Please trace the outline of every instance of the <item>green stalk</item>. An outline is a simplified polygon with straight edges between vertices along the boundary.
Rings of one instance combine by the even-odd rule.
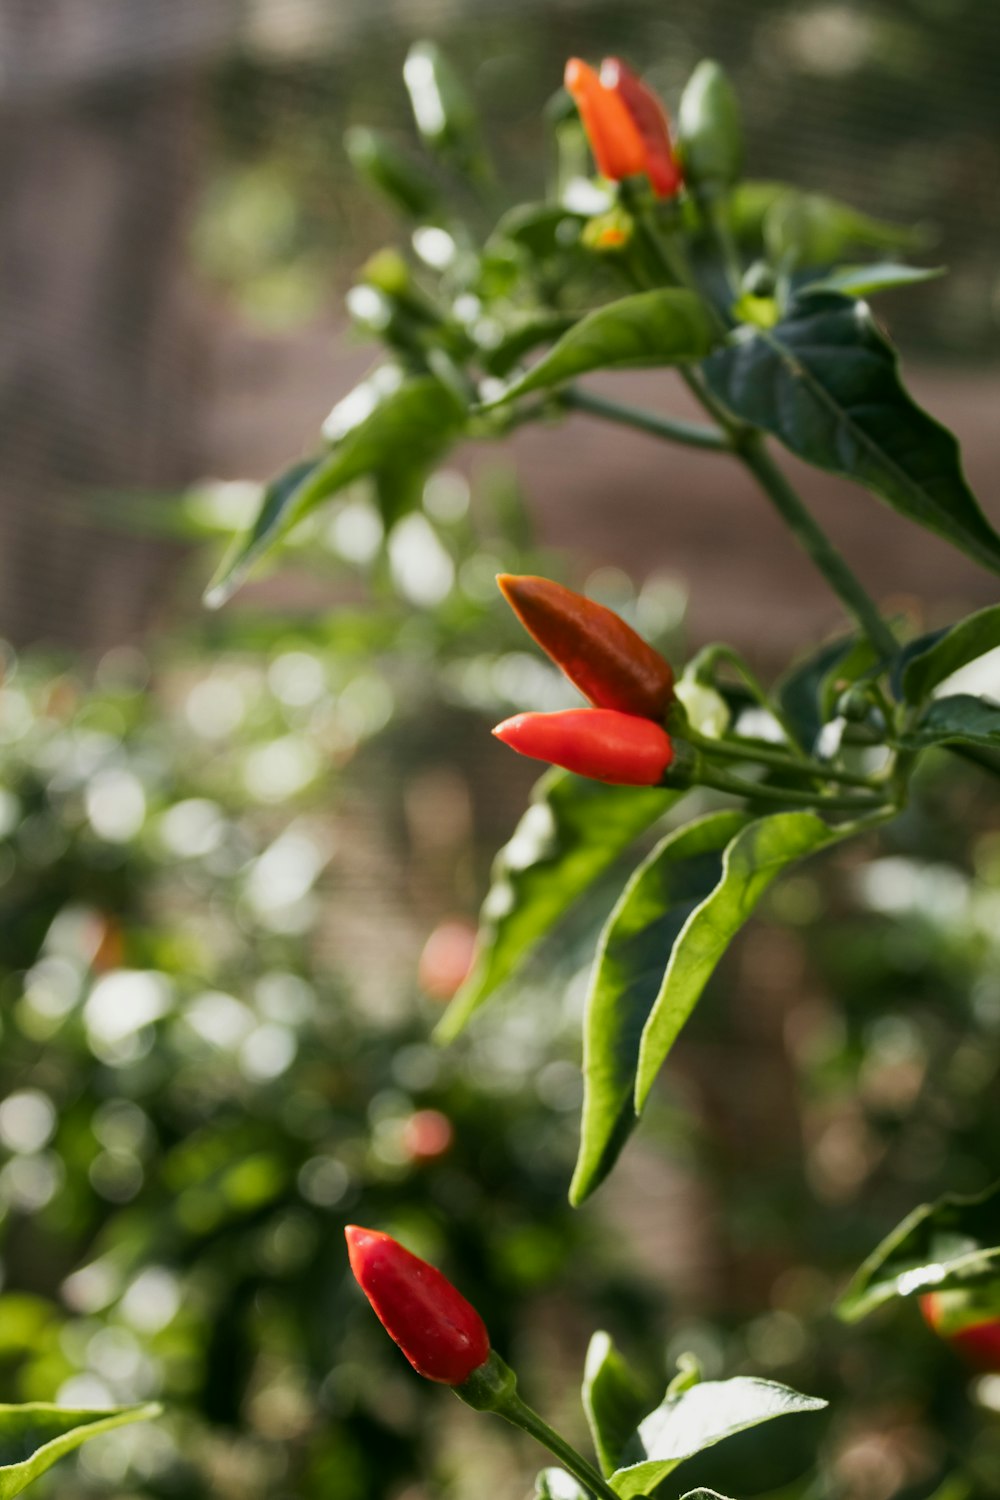
[[[818,781],[833,781],[874,791],[878,785],[865,775],[848,772],[808,759],[792,757],[779,750],[773,750],[758,742],[742,741],[738,738],[718,739],[703,736],[687,727],[684,731],[684,737],[708,754],[738,760],[747,761],[806,776]]]
[[[552,1428],[518,1396],[516,1375],[495,1352],[491,1351],[487,1361],[472,1373],[462,1385],[455,1387],[455,1394],[476,1410],[493,1412],[532,1437],[556,1457],[563,1466],[598,1500],[620,1500],[597,1469]]]
[[[729,451],[731,446],[726,434],[719,428],[663,416],[628,406],[571,386],[564,390],[558,399],[561,406],[587,413],[616,423],[630,426],[658,437],[684,445],[710,451]]]
[[[697,784],[747,799],[766,802],[790,808],[804,806],[833,811],[873,812],[884,805],[882,799],[875,797],[832,796],[803,791],[792,791],[761,785],[714,769],[709,771],[702,767],[697,774]]]

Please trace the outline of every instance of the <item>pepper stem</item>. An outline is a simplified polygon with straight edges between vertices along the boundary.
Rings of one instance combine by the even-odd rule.
[[[516,1374],[491,1350],[488,1360],[461,1385],[454,1388],[457,1395],[476,1410],[491,1411],[532,1437],[556,1457],[590,1494],[600,1500],[620,1500],[596,1468],[552,1428],[518,1396]]]

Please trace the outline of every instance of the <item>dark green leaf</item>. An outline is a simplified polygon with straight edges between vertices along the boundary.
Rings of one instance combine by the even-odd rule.
[[[982,610],[960,621],[923,651],[910,659],[902,672],[902,690],[905,700],[913,704],[920,703],[943,681],[962,667],[1000,646],[1000,606],[993,606]]]
[[[648,1404],[645,1392],[606,1332],[598,1331],[592,1337],[587,1354],[582,1392],[584,1406],[591,1434],[603,1473],[609,1476],[619,1466],[626,1443],[636,1429]]]
[[[734,413],[780,438],[793,453],[818,467],[862,484],[906,517],[939,534],[993,570],[1000,571],[1000,542],[965,482],[955,437],[913,403],[899,380],[895,352],[877,330],[866,305],[829,295],[796,302],[789,317],[771,330],[739,330],[728,347],[713,354],[703,368],[710,388]]]
[[[965,693],[934,699],[913,730],[903,736],[902,743],[906,748],[918,750],[941,744],[956,743],[968,743],[990,749],[1000,749],[1000,705]]]
[[[824,687],[833,671],[847,659],[855,644],[855,637],[848,636],[829,642],[794,666],[778,685],[778,697],[782,711],[796,732],[804,748],[812,752],[826,719]]]
[[[490,889],[481,912],[477,959],[471,975],[456,996],[437,1029],[440,1039],[451,1040],[464,1026],[472,1014],[507,980],[532,948],[634,840],[678,801],[682,793],[655,788],[614,787],[552,770],[536,786],[532,802],[507,845],[497,854]]]
[[[703,301],[691,291],[667,287],[617,300],[588,314],[578,321],[530,371],[486,405],[495,406],[529,392],[554,387],[582,374],[595,370],[661,366],[702,359],[718,342],[715,325]]]
[[[20,1405],[0,1405],[0,1500],[11,1500],[62,1457],[92,1438],[115,1428],[159,1415],[160,1409],[155,1403],[99,1410],[84,1410],[60,1407],[46,1403],[33,1402]]]
[[[565,251],[578,241],[584,217],[560,204],[545,202],[522,204],[510,210],[501,217],[490,238],[489,245],[496,241],[508,241],[521,247],[536,259],[543,260]]]
[[[847,1322],[858,1321],[891,1298],[969,1287],[1000,1278],[1000,1182],[977,1196],[945,1195],[934,1202],[919,1206],[892,1231],[863,1263],[837,1305],[838,1315]]]
[[[590,1492],[582,1488],[576,1479],[564,1470],[559,1468],[549,1468],[539,1473],[536,1480],[535,1500],[591,1500]]]
[[[832,827],[810,812],[782,812],[754,821],[737,834],[726,851],[721,880],[706,900],[692,912],[674,944],[665,975],[642,1035],[636,1085],[635,1110],[641,1113],[654,1082],[676,1038],[698,1000],[714,968],[773,880],[787,865],[846,836],[850,829]]]
[[[912,285],[938,278],[946,273],[943,267],[923,268],[892,262],[880,262],[867,265],[843,266],[831,271],[799,290],[810,295],[822,292],[829,292],[851,297],[863,297],[883,291]]]
[[[648,1495],[678,1464],[729,1437],[780,1416],[820,1411],[828,1404],[824,1400],[808,1397],[775,1382],[748,1377],[736,1377],[730,1380],[701,1382],[680,1393],[668,1395],[662,1404],[642,1422],[634,1439],[636,1459],[628,1466],[620,1469],[610,1478],[611,1486],[623,1500]]]
[[[608,920],[600,941],[588,995],[584,1028],[584,1103],[579,1156],[570,1191],[571,1202],[580,1204],[599,1186],[614,1164],[638,1120],[634,1102],[641,1036],[661,989],[674,944],[692,912],[718,885],[723,869],[723,850],[750,819],[742,812],[719,812],[670,833],[631,877]]]
[[[407,379],[393,366],[384,366],[336,406],[324,426],[324,434],[333,446],[327,455],[296,466],[267,487],[259,514],[249,531],[235,542],[204,596],[210,608],[222,605],[245,579],[251,568],[289,529],[321,503],[365,475],[397,469],[415,473],[430,466],[457,435],[465,415],[453,391],[432,375]]]

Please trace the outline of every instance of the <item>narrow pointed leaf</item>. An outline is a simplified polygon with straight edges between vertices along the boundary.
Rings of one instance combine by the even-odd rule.
[[[893,262],[880,262],[872,264],[840,267],[809,283],[801,290],[812,295],[821,292],[828,292],[854,298],[868,296],[879,292],[912,285],[939,278],[946,273],[944,267],[924,268]]]
[[[372,376],[335,407],[323,429],[332,446],[328,454],[296,466],[267,487],[258,516],[248,532],[235,542],[205,594],[210,608],[222,605],[244,581],[252,567],[296,524],[320,504],[363,476],[403,468],[411,474],[430,467],[458,434],[465,416],[454,392],[432,375],[405,379],[395,367],[386,366]]]
[[[668,834],[632,876],[610,916],[601,937],[588,994],[584,1027],[584,1102],[579,1156],[570,1191],[571,1203],[582,1203],[607,1176],[638,1121],[634,1103],[641,1035],[661,989],[674,944],[692,912],[719,885],[726,846],[751,819],[741,812],[719,812]]]
[[[546,935],[571,906],[638,837],[678,801],[682,793],[656,788],[615,787],[551,770],[536,784],[532,801],[511,838],[495,859],[490,890],[482,907],[476,960],[472,972],[436,1029],[439,1040],[449,1041],[459,1033],[473,1013],[510,977],[538,941]]]
[[[754,821],[737,833],[725,852],[722,876],[714,890],[691,914],[675,941],[659,992],[642,1034],[634,1106],[641,1113],[658,1073],[722,955],[777,875],[794,861],[838,841],[849,833],[849,828],[833,828],[811,812],[782,812]]]
[[[908,749],[918,750],[944,744],[968,744],[990,749],[1000,749],[1000,704],[967,694],[956,694],[933,700],[914,728],[902,737],[902,743]]]
[[[634,1461],[614,1472],[610,1485],[623,1500],[647,1495],[684,1461],[731,1436],[781,1416],[819,1411],[828,1404],[823,1400],[806,1396],[778,1383],[749,1377],[736,1377],[730,1380],[701,1382],[678,1394],[667,1396],[663,1403],[640,1424],[630,1451],[635,1453]]]
[[[702,299],[686,289],[666,288],[626,297],[600,308],[580,319],[527,374],[486,405],[493,407],[530,392],[552,388],[591,371],[668,365],[703,359],[719,341],[715,325]]]
[[[972,1286],[1000,1280],[1000,1183],[975,1196],[947,1195],[913,1210],[877,1247],[859,1269],[836,1306],[837,1314],[846,1322],[856,1322],[892,1298]]]
[[[943,681],[964,666],[1000,646],[1000,605],[981,610],[959,622],[937,639],[926,649],[909,660],[902,673],[902,692],[906,701],[913,704],[920,703]]]
[[[607,1333],[599,1330],[592,1336],[586,1359],[582,1396],[589,1427],[602,1472],[607,1476],[614,1472],[621,1462],[626,1443],[635,1431],[648,1405],[646,1393]]]
[[[92,1438],[118,1427],[159,1415],[160,1407],[154,1403],[100,1410],[71,1409],[33,1401],[22,1405],[0,1405],[0,1500],[11,1500],[61,1458]]]
[[[800,298],[786,319],[771,329],[739,330],[728,346],[709,356],[703,370],[712,392],[735,414],[777,436],[793,453],[820,468],[859,483],[909,519],[938,534],[992,570],[1000,572],[1000,541],[965,481],[955,437],[914,403],[900,381],[895,352],[877,329],[866,305],[831,295]]]

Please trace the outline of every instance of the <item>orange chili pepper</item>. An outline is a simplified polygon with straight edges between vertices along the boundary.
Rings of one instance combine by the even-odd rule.
[[[658,197],[674,196],[682,184],[681,169],[672,149],[666,112],[657,97],[617,58],[604,59],[600,74],[579,58],[571,58],[565,67],[564,84],[575,101],[600,173],[614,182],[635,175],[646,175]]]
[[[673,197],[683,184],[682,172],[671,143],[667,113],[658,97],[618,58],[606,58],[601,65],[600,83],[623,102],[643,142],[645,157],[644,171],[658,197]]]
[[[553,581],[538,576],[500,574],[497,581],[503,595],[529,633],[579,690],[596,706],[659,721],[663,719],[673,697],[673,673],[669,663],[613,611]]]

